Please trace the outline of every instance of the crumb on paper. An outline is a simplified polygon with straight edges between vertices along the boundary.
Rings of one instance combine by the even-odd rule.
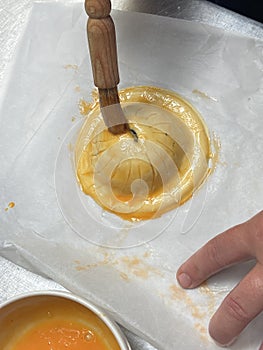
[[[66,69],[72,69],[76,71],[77,69],[78,71],[78,65],[74,64],[67,64],[63,66],[65,70]]]
[[[92,264],[85,264],[87,265],[76,264],[78,265],[74,268],[78,271],[86,271],[92,268],[94,268],[104,265],[100,263],[94,263]]]
[[[174,284],[170,286],[171,299],[176,300],[183,301],[190,309],[191,315],[196,319],[198,320],[195,324],[194,326],[195,328],[198,332],[199,333],[202,340],[206,341],[208,340],[208,336],[206,328],[205,328],[199,320],[203,321],[205,316],[206,316],[206,312],[200,310],[200,306],[196,305],[187,293],[187,292],[180,287]]]
[[[92,108],[93,104],[93,102],[91,103],[89,103],[83,99],[80,99],[79,104],[79,111],[81,115],[85,116],[89,113]]]
[[[88,114],[95,105],[99,102],[99,98],[97,89],[93,89],[91,93],[91,98],[92,96],[91,102],[88,102],[83,98],[80,99],[78,104],[79,108],[79,110],[80,114],[84,116],[88,115]]]
[[[87,266],[83,265],[76,264],[78,265],[74,268],[78,271],[86,271],[88,269]]]
[[[71,119],[72,123],[73,122],[77,119],[76,118],[74,115]]]
[[[146,251],[143,255],[144,258],[146,258],[150,257],[151,253],[148,251]]]
[[[11,201],[13,202],[9,202],[8,205],[4,210],[7,211],[10,209],[14,208],[15,206],[15,202]]]
[[[129,278],[127,274],[123,272],[120,272],[120,276],[123,280],[128,281],[129,281]]]
[[[200,285],[198,289],[200,292],[200,293],[204,294],[208,297],[207,304],[208,312],[210,316],[210,318],[215,311],[216,309],[216,294],[218,294],[219,293],[212,290],[209,287],[206,281]]]
[[[125,267],[128,271],[130,273],[134,275],[139,278],[146,279],[153,275],[161,276],[163,275],[161,271],[146,263],[145,262],[144,260],[137,257],[129,257],[127,256],[120,259],[121,261],[125,266]]]
[[[199,332],[199,334],[202,339],[202,340],[207,341],[208,341],[208,332],[205,326],[200,323],[195,323],[194,325],[195,329]]]
[[[218,102],[217,98],[210,96],[204,92],[201,91],[197,89],[195,89],[191,92],[194,94],[198,95],[200,97],[211,100],[215,102]]]
[[[75,92],[80,92],[81,90],[80,86],[78,84],[76,87],[75,85],[75,89],[74,87]]]
[[[190,308],[192,316],[196,318],[201,320],[202,319],[205,317],[206,313],[201,311],[199,306],[196,305],[187,293],[186,291],[174,284],[172,285],[171,285],[169,289],[170,289],[171,297],[173,300],[177,300],[184,301],[189,308]]]
[[[111,256],[107,253],[105,253],[103,259],[95,263],[91,263],[85,264],[82,263],[78,260],[74,260],[75,268],[78,271],[87,271],[91,269],[107,265],[108,266],[114,266],[118,272],[121,278],[127,281],[131,278],[132,275],[141,279],[145,280],[152,276],[163,276],[162,272],[156,268],[148,264],[142,259],[136,256],[132,257],[125,256],[121,258],[116,258],[113,256]]]
[[[109,259],[109,254],[107,253],[105,253],[103,258],[104,259],[100,261],[95,263],[84,264],[79,260],[74,260],[75,266],[76,264],[75,269],[78,271],[87,271],[90,269],[95,268],[106,265],[110,264],[114,265],[114,263],[111,263]]]

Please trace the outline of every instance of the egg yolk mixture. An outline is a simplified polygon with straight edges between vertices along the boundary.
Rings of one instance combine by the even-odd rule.
[[[29,298],[24,300],[23,304],[7,306],[8,310],[4,312],[5,316],[0,317],[0,349],[3,350],[120,350],[120,347],[114,335],[104,322],[94,313],[90,310],[79,304],[69,299],[53,296],[52,297],[38,296],[39,297]]]
[[[189,199],[205,180],[214,166],[216,157],[211,152],[209,135],[205,124],[198,112],[186,101],[180,96],[170,91],[148,86],[141,86],[122,90],[119,94],[123,111],[129,123],[130,128],[137,134],[138,140],[134,139],[133,134],[128,132],[121,135],[112,135],[105,126],[101,115],[98,100],[87,113],[87,117],[77,140],[75,150],[75,159],[77,179],[83,192],[91,197],[102,207],[126,220],[137,221],[155,218],[160,216],[164,213],[181,205]]]
[[[81,323],[62,320],[52,320],[50,321],[42,322],[31,329],[23,336],[18,341],[14,346],[12,350],[85,350],[107,350],[109,349],[98,336],[87,327]]]

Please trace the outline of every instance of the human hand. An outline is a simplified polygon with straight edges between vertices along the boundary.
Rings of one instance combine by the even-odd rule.
[[[221,346],[226,346],[230,345],[253,318],[263,311],[263,211],[262,211],[246,222],[229,229],[213,238],[181,265],[177,272],[177,280],[183,288],[195,288],[208,278],[223,269],[235,263],[255,258],[257,263],[251,270],[240,282],[226,297],[210,321],[209,328],[209,332],[212,338]],[[263,350],[263,342],[260,349]]]

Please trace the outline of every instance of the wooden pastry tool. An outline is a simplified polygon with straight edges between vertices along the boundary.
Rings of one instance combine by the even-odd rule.
[[[111,8],[111,4],[110,0],[85,0],[85,9],[89,17],[87,27],[88,40],[94,80],[95,86],[98,87],[100,105],[103,118],[106,125],[111,133],[116,134],[121,134],[130,130],[128,124],[121,107],[119,99],[117,86],[119,82],[115,28],[113,21],[110,15]]]

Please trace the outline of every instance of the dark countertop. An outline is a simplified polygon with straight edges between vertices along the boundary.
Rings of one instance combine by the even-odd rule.
[[[209,24],[230,31],[236,32],[244,35],[262,39],[263,37],[263,24],[243,16],[210,2],[203,0],[161,0],[163,1],[155,0],[112,0],[112,7],[115,9],[147,13],[184,19],[192,21],[197,21]]]

